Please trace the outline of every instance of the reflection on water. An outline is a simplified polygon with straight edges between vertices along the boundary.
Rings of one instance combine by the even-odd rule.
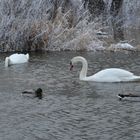
[[[85,82],[79,81],[78,76],[79,76],[78,72],[81,68],[81,64],[76,65],[73,72],[69,72],[69,61],[73,56],[80,55],[84,57],[88,60],[89,66],[88,76],[104,68],[115,67],[123,68],[135,73],[136,75],[140,75],[140,54],[107,53],[95,52],[97,53],[89,52],[81,52],[77,53],[71,52],[56,52],[58,53],[31,54],[29,64],[14,65],[7,68],[4,67],[4,59],[6,54],[0,55],[0,69],[1,73],[0,78],[0,138],[4,140],[62,140],[110,140],[125,140],[140,139],[140,135],[139,131],[140,125],[140,98],[137,102],[129,100],[119,101],[116,97],[118,93],[140,93],[140,83],[103,83]],[[35,89],[39,87],[43,88],[44,96],[43,100],[30,97],[22,96],[21,93],[24,89]]]

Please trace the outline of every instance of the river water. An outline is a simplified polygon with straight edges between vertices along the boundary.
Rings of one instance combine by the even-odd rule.
[[[88,75],[90,75],[104,68],[115,67],[123,68],[135,73],[136,75],[140,75],[140,54],[130,52],[126,53],[96,52],[55,52],[51,53],[30,53],[30,62],[26,64],[14,65],[7,68],[4,67],[4,60],[7,54],[0,54],[0,72],[1,70],[0,79],[0,139],[3,140],[125,140],[140,140],[140,99],[136,98],[130,99],[126,99],[121,101],[117,99],[117,94],[122,93],[135,93],[140,94],[140,85],[138,82],[132,83],[105,83],[83,82],[78,80],[79,73],[77,72],[81,69],[81,64],[77,64],[72,72],[69,69],[69,63],[71,58],[75,56],[80,55],[86,58],[89,64]],[[21,95],[21,92],[26,89],[36,89],[39,87],[43,89],[44,97],[42,100],[29,96],[25,96]]]

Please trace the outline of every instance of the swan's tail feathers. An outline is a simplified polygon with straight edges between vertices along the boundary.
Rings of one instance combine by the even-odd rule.
[[[27,60],[29,60],[29,54],[28,53],[26,54]]]
[[[5,60],[5,67],[8,67],[9,65],[9,57],[6,57]]]

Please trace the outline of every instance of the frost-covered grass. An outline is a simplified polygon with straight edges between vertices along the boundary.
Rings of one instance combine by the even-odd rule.
[[[98,21],[89,22],[89,16],[88,12],[84,9],[82,4],[80,0],[79,1],[71,0],[1,0],[0,3],[0,52],[13,51],[19,51],[42,50],[56,51],[65,50],[93,50],[99,47],[99,50],[103,45],[103,41],[99,40],[96,34],[102,27],[102,23]]]

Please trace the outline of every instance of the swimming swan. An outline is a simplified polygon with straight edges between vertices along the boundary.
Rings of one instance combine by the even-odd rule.
[[[9,65],[16,64],[24,63],[28,62],[29,58],[29,54],[24,55],[26,54],[22,54],[14,53],[16,54],[12,54],[11,56],[5,58],[5,67],[8,67]]]
[[[137,76],[130,72],[123,69],[115,68],[111,68],[102,70],[91,76],[88,76],[87,78],[87,72],[88,64],[85,58],[84,58],[80,56],[75,56],[77,57],[72,58],[70,64],[70,70],[72,70],[73,66],[74,63],[78,62],[82,62],[82,69],[80,73],[79,79],[84,81],[88,81],[103,82],[119,82],[140,81],[140,76]]]

